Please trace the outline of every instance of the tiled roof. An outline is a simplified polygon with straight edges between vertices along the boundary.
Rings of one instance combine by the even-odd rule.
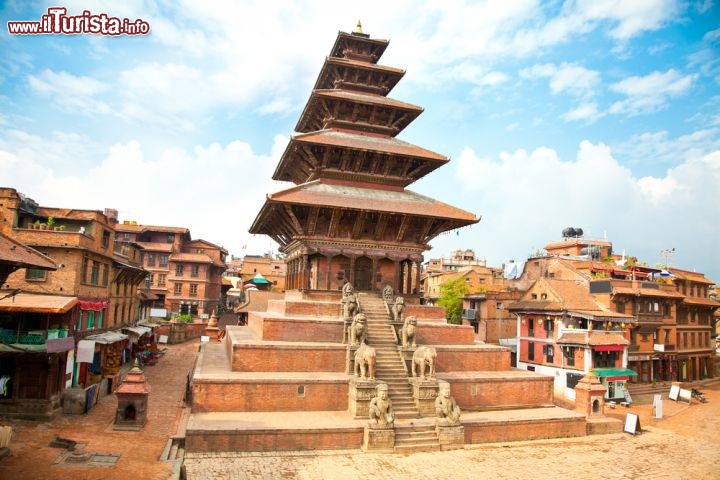
[[[355,150],[369,150],[400,155],[420,157],[424,159],[436,160],[442,164],[446,163],[448,160],[446,156],[431,151],[393,137],[370,135],[363,135],[329,129],[294,136],[290,143],[297,142],[344,147]]]
[[[479,220],[474,214],[407,190],[380,190],[340,184],[317,180],[269,195],[268,202],[311,205],[316,206],[340,207],[381,212],[417,215],[426,217],[447,218],[476,224]]]
[[[669,298],[682,298],[685,296],[677,292],[659,289],[643,288],[621,287],[615,287],[613,290],[613,294],[620,295],[622,294],[627,295],[660,297]]]
[[[348,100],[361,103],[374,104],[381,106],[399,108],[418,112],[422,112],[423,108],[418,106],[397,100],[382,96],[356,92],[352,92],[344,90],[315,90],[312,94],[313,97],[324,97],[342,99]]]
[[[200,263],[212,263],[212,259],[207,255],[203,254],[183,253],[177,253],[171,255],[170,260],[173,261],[193,262]]]
[[[709,298],[686,297],[683,299],[683,303],[691,305],[709,306],[714,307],[720,307],[720,302],[714,300]]]
[[[50,258],[34,249],[23,244],[5,235],[0,233],[0,264],[10,265],[21,268],[31,268],[51,270],[56,270],[58,265]]]
[[[680,269],[670,268],[671,272],[676,278],[693,282],[706,284],[711,285],[715,284],[715,282],[711,280],[706,278],[703,273],[689,271]]]
[[[169,253],[172,252],[173,244],[167,243],[140,242],[136,243],[141,246],[144,250],[148,251],[161,252],[165,252]]]
[[[183,234],[189,234],[189,229],[181,227],[156,226],[148,225],[133,225],[121,223],[118,223],[115,227],[116,232],[133,232],[138,233],[147,231],[158,232],[178,233]]]

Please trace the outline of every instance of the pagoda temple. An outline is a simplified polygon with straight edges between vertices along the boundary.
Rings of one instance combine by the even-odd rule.
[[[360,291],[380,291],[388,284],[399,294],[411,295],[418,292],[423,252],[431,248],[429,242],[441,233],[477,223],[480,219],[473,214],[410,191],[406,187],[449,161],[447,157],[395,138],[424,110],[420,107],[392,99],[387,96],[404,74],[404,70],[376,64],[390,42],[372,38],[362,32],[359,22],[357,31],[352,33],[340,32],[320,72],[311,95],[295,128],[298,134],[291,139],[273,175],[273,179],[295,183],[294,187],[269,195],[250,229],[250,233],[268,235],[278,243],[287,260],[286,290],[339,290],[347,281]]]

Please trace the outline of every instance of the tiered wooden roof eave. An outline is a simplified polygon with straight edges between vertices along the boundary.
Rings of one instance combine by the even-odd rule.
[[[330,52],[331,57],[346,58],[345,49],[351,44],[364,45],[370,52],[371,57],[369,61],[375,64],[383,54],[389,44],[389,40],[383,39],[371,39],[367,34],[349,33],[340,31]]]
[[[393,137],[377,135],[362,135],[356,133],[329,129],[294,136],[289,143],[278,164],[272,178],[279,181],[289,181],[299,185],[322,177],[343,178],[366,182],[377,182],[405,187],[435,170],[450,160],[445,156]],[[327,158],[329,148],[336,152],[347,153],[348,157],[356,158],[354,164],[342,164],[336,154],[330,162]],[[363,171],[362,167],[365,161],[372,158],[370,171]]]
[[[327,57],[317,78],[313,90],[338,89],[358,90],[378,94],[385,96],[393,89],[402,78],[406,72],[402,69],[374,64],[347,58]],[[368,84],[362,85],[357,82],[351,82],[349,78],[340,83],[338,87],[332,79],[333,73],[345,68],[348,71],[366,71],[371,76],[383,81],[381,85]]]
[[[379,133],[384,133],[390,136],[396,136],[424,111],[422,107],[390,98],[380,95],[336,89],[327,89],[313,91],[295,127],[296,132],[305,133],[330,128],[342,120],[344,128],[356,130],[360,132],[365,131]],[[372,123],[353,120],[347,121],[339,119],[335,117],[329,118],[322,112],[323,103],[326,105],[330,104],[338,108],[343,102],[357,106],[364,105],[376,111],[382,109],[394,111],[395,115],[390,125],[383,125],[377,122],[377,119]]]
[[[381,189],[333,182],[328,180],[316,180],[268,196],[265,203],[248,231],[253,234],[265,234],[271,236],[282,248],[301,237],[312,236],[312,232],[305,231],[305,225],[294,212],[300,209],[310,209],[316,213],[324,209],[335,212],[340,216],[344,211],[360,219],[369,215],[376,215],[386,220],[392,217],[401,217],[402,221],[411,223],[411,218],[425,225],[422,230],[411,243],[424,246],[433,238],[444,232],[478,223],[480,219],[471,213],[413,192],[397,188]],[[403,235],[399,233],[396,243],[403,243]]]

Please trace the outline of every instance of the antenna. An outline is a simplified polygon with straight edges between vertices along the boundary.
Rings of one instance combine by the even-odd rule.
[[[670,267],[668,261],[669,257],[673,256],[677,253],[674,247],[670,249],[665,249],[661,250],[660,254],[664,257],[665,261],[664,265],[666,269]]]

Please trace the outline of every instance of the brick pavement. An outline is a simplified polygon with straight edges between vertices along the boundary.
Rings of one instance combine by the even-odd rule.
[[[80,480],[124,480],[136,478],[140,480],[162,480],[173,478],[173,463],[159,460],[169,438],[176,433],[183,415],[183,401],[187,373],[194,363],[199,344],[197,339],[178,345],[168,345],[166,353],[155,366],[144,366],[145,377],[152,390],[149,399],[147,423],[141,431],[115,431],[112,427],[118,402],[114,394],[101,398],[96,406],[84,415],[63,415],[50,422],[0,420],[0,425],[11,425],[14,431],[10,446],[11,455],[0,461],[0,480],[46,480],[62,478],[70,478]],[[120,454],[115,465],[97,467],[54,464],[65,450],[48,446],[55,437],[70,439],[83,445],[82,450],[86,452]]]

